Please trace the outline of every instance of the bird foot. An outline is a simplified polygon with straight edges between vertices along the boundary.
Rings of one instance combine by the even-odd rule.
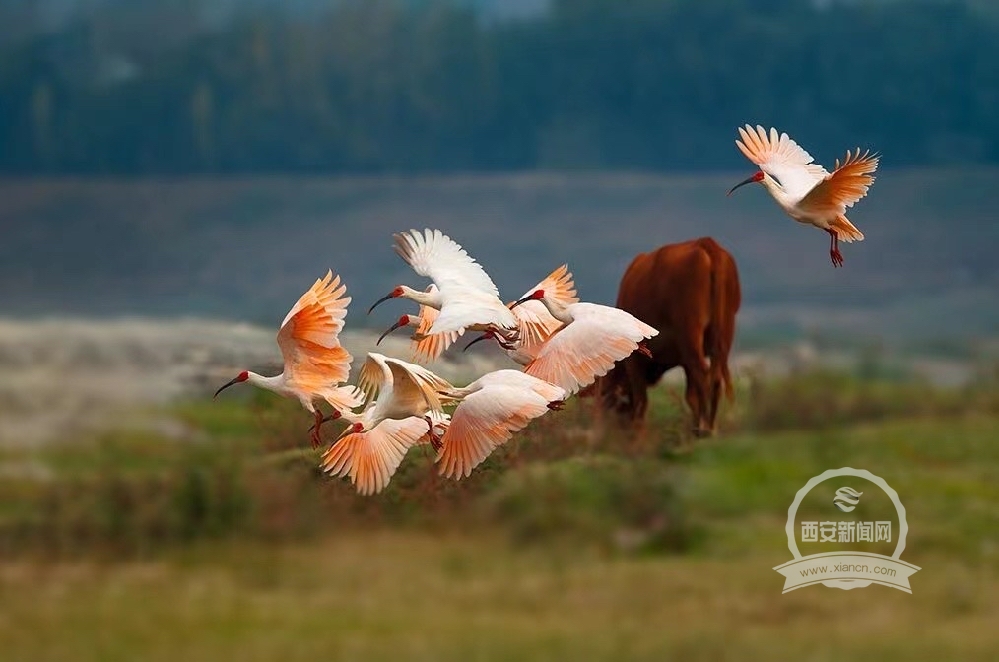
[[[429,427],[428,433],[429,435],[431,444],[435,451],[439,451],[442,446],[441,437],[435,434],[435,424],[429,416],[425,416],[424,419],[427,423]]]
[[[442,436],[435,433],[435,428],[436,426],[429,416],[425,416],[424,419],[428,424],[430,441],[432,448],[438,452],[443,448]]]
[[[637,351],[649,358],[653,358],[651,351],[647,347],[644,342],[640,342],[642,343],[638,343]]]
[[[508,329],[499,327],[492,325],[489,330],[497,337],[497,339],[501,346],[507,345],[512,346],[519,342],[520,338],[520,332],[519,328]]]
[[[830,255],[834,268],[843,266],[843,258],[838,247],[838,235],[836,231],[831,229],[826,229],[830,236]]]
[[[834,268],[841,267],[844,261],[842,255],[837,248],[830,250],[830,255],[832,263]]]
[[[565,400],[558,400],[549,402],[547,406],[549,410],[560,411],[564,408],[565,404]]]

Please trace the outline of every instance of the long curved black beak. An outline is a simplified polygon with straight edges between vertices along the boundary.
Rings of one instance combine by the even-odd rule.
[[[376,306],[385,301],[394,298],[391,293],[386,295],[379,299],[371,306],[367,312],[368,315],[373,311]]]
[[[512,309],[526,302],[534,299],[533,295],[529,295],[518,300],[509,305],[509,309],[513,310]]]
[[[220,393],[227,388],[235,384],[240,382],[239,377],[233,379],[219,388],[215,393],[213,397],[213,400],[217,398]]]
[[[746,179],[733,187],[726,195],[729,196],[737,189],[742,186],[748,184],[756,182],[755,175]]]
[[[492,335],[488,334],[483,334],[478,337],[467,344],[462,351],[467,351],[470,347],[476,343],[487,339],[492,337]]]
[[[398,321],[390,327],[384,332],[381,335],[376,342],[376,346],[379,345],[382,340],[388,335],[402,326]]]

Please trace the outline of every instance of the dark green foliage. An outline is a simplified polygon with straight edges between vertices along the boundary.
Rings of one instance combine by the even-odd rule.
[[[991,14],[958,2],[834,2],[725,0],[571,0],[555,2],[550,13],[528,21],[485,23],[457,3],[376,1],[334,3],[324,14],[252,10],[210,32],[197,28],[198,2],[163,1],[125,12],[118,2],[96,8],[62,32],[0,41],[0,172],[152,173],[314,171],[359,172],[611,167],[691,170],[743,165],[732,146],[735,126],[747,121],[776,125],[803,140],[825,162],[855,143],[883,150],[892,165],[999,161],[999,27]]]

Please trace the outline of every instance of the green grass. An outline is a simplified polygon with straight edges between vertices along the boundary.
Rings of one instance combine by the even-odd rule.
[[[779,576],[769,568],[784,557],[747,547],[737,558],[668,557],[608,558],[594,554],[512,549],[506,540],[486,536],[375,532],[280,548],[230,544],[201,546],[153,563],[4,566],[0,581],[3,619],[0,629],[6,660],[240,659],[244,660],[371,659],[787,659],[991,659],[999,638],[992,625],[999,616],[999,583],[993,568],[973,568],[947,556],[919,557],[924,569],[914,579],[912,596],[878,586],[847,592],[815,586],[781,596]]]
[[[709,440],[690,440],[674,393],[659,390],[647,434],[634,438],[597,428],[581,404],[537,421],[462,482],[439,480],[426,453],[412,452],[383,495],[358,498],[347,483],[317,474],[304,432],[308,417],[274,398],[256,398],[245,404],[181,405],[175,414],[196,432],[188,442],[144,436],[107,437],[76,449],[46,449],[37,457],[54,471],[49,482],[7,481],[0,487],[0,522],[7,538],[0,567],[0,648],[3,660],[142,660],[486,659],[884,660],[993,659],[999,637],[999,416],[991,383],[976,390],[939,392],[920,385],[870,382],[820,373],[745,390],[725,413],[724,434]],[[906,505],[910,531],[904,559],[923,568],[911,578],[912,595],[876,585],[848,592],[814,585],[782,596],[782,579],[772,568],[790,559],[783,531],[787,509],[796,491],[815,474],[843,465],[866,469],[886,479]],[[835,400],[835,417],[815,412]]]

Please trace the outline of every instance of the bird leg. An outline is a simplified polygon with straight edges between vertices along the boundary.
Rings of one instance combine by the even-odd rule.
[[[435,451],[439,452],[443,446],[441,436],[435,434],[434,429],[435,425],[429,416],[425,416],[424,419],[428,424],[429,428],[429,434],[432,447]]]
[[[321,443],[320,433],[320,429],[323,423],[333,417],[324,417],[320,410],[316,409],[314,413],[315,424],[310,429],[311,434],[310,437],[313,449],[318,448]]]
[[[654,358],[651,352],[646,345],[644,341],[638,343],[637,347],[637,351],[649,358]]]
[[[332,420],[333,420],[337,417],[331,415],[327,416],[323,416],[319,422],[319,425],[321,425]],[[316,424],[315,424],[309,428],[309,432],[313,432],[316,428]]]
[[[836,231],[831,229],[826,230],[830,235],[830,255],[834,268],[839,267],[843,265],[843,258],[838,248],[838,235]]]
[[[549,402],[547,406],[549,410],[560,411],[564,408],[565,404],[565,400],[554,400],[556,401]]]

